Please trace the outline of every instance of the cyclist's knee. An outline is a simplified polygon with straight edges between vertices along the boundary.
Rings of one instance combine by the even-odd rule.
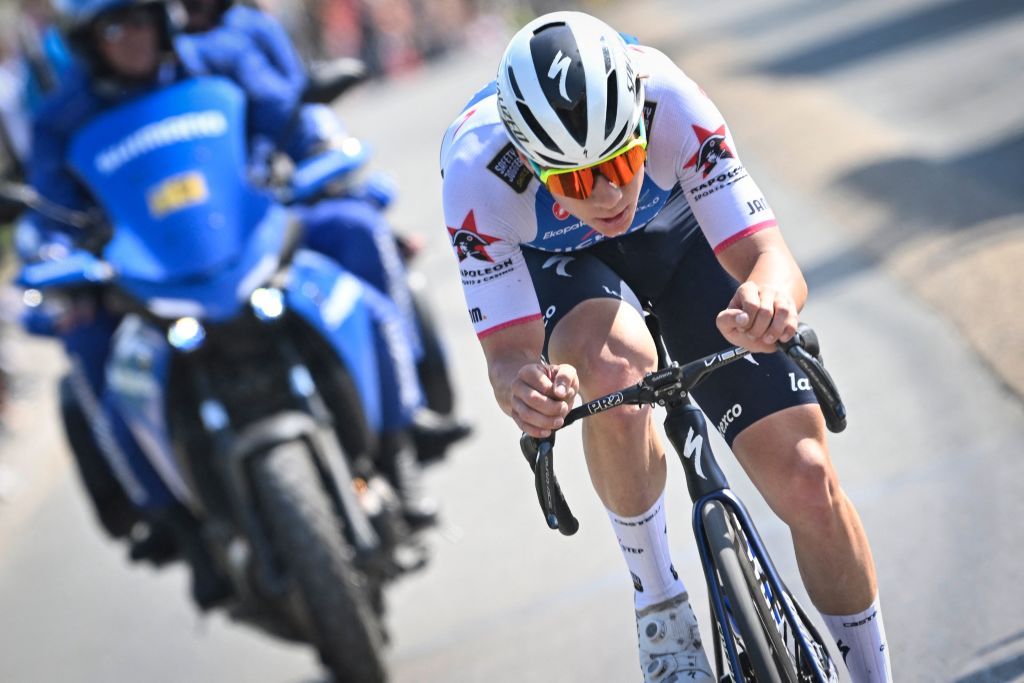
[[[583,395],[592,398],[612,392],[635,383],[646,373],[657,368],[657,355],[655,346],[639,313],[631,307],[615,299],[592,299],[581,303],[566,315],[550,337],[549,350],[552,362],[573,364],[578,370]]]
[[[789,463],[786,469],[786,485],[782,487],[775,506],[781,518],[791,527],[828,525],[832,523],[839,488],[838,481],[823,442],[812,438],[805,438],[796,443],[788,456]]]

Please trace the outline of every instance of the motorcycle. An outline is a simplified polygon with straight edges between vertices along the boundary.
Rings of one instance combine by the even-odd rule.
[[[109,308],[124,313],[113,338],[105,376],[118,408],[151,464],[174,496],[200,520],[202,538],[235,591],[228,614],[275,635],[312,644],[329,670],[341,681],[386,681],[383,587],[406,568],[394,558],[404,532],[392,489],[375,471],[371,455],[382,412],[371,320],[360,281],[329,259],[300,247],[301,232],[275,194],[253,185],[246,176],[245,97],[229,80],[204,76],[179,83],[100,114],[76,134],[69,147],[70,164],[101,207],[110,238],[90,249],[75,249],[63,259],[26,264],[17,278],[28,304],[41,311],[68,293],[100,289]],[[96,218],[48,205],[27,187],[14,194],[24,203],[71,224],[95,226]],[[294,194],[305,193],[302,177],[293,179]]]

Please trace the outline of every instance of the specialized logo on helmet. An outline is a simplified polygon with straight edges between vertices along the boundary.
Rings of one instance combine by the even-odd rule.
[[[709,175],[720,159],[734,158],[734,155],[726,143],[725,128],[724,123],[712,132],[696,125],[692,126],[699,142],[699,150],[687,162],[683,168],[701,169],[705,178]]]
[[[490,262],[494,261],[485,248],[498,240],[494,237],[479,233],[476,226],[473,210],[470,210],[463,222],[461,228],[447,227],[452,243],[460,262],[471,256],[479,260]]]
[[[564,56],[560,49],[556,55],[550,67],[547,76],[552,79],[559,77],[559,91],[561,96],[567,101],[571,101],[568,95],[566,87],[566,80],[572,60],[570,56]]]

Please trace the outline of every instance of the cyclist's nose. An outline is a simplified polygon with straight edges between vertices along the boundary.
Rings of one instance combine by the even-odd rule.
[[[622,189],[610,181],[602,175],[596,174],[594,182],[594,186],[590,196],[590,199],[595,206],[599,208],[611,208],[617,206],[621,201],[623,194]]]

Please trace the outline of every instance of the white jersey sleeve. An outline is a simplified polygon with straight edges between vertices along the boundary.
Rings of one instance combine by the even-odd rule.
[[[478,337],[482,338],[505,327],[541,318],[539,303],[519,244],[531,240],[536,231],[536,222],[531,203],[514,190],[517,174],[520,182],[530,183],[530,178],[518,174],[515,164],[519,161],[502,152],[508,142],[501,127],[488,120],[494,107],[487,108],[486,104],[459,118],[448,131],[442,153],[443,183],[443,207],[448,235],[459,263],[461,280],[469,314]],[[491,168],[504,161],[512,166],[491,173],[480,161],[493,158]]]
[[[649,144],[649,167],[662,177],[661,184],[678,183],[706,237],[716,253],[745,236],[777,224],[774,214],[739,158],[734,140],[722,115],[705,93],[666,56],[653,48],[637,46],[640,73],[648,76],[648,85],[651,128]]]

